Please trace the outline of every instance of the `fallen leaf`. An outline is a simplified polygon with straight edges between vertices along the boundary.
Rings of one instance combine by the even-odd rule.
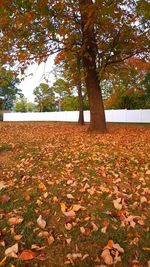
[[[24,218],[18,215],[19,216],[12,217],[8,219],[8,223],[11,225],[15,225],[20,224],[23,222]]]
[[[2,195],[0,198],[3,203],[7,203],[10,199],[11,198],[7,195]]]
[[[4,240],[0,240],[0,246],[5,247],[5,241]]]
[[[143,247],[143,250],[146,251],[150,251],[150,248],[146,247]]]
[[[147,202],[147,198],[144,196],[142,196],[140,200],[141,204],[145,202]]]
[[[96,190],[95,189],[93,186],[89,189],[87,189],[87,191],[90,195],[94,195]]]
[[[86,254],[82,257],[81,261],[85,260],[88,256],[89,258],[89,254]]]
[[[47,189],[45,185],[43,184],[45,183],[40,182],[40,184],[38,186],[39,190],[42,191],[47,191]]]
[[[7,257],[4,257],[0,262],[0,266],[4,266],[5,260],[6,262]]]
[[[35,258],[41,261],[45,261],[47,258],[47,256],[43,253],[39,255]]]
[[[53,198],[53,202],[56,203],[60,202],[59,201],[59,200],[55,195]]]
[[[99,228],[97,226],[94,222],[91,222],[91,224],[93,228],[92,230],[94,231],[98,231]]]
[[[105,234],[107,230],[107,226],[103,226],[105,227],[101,228],[101,232]]]
[[[4,181],[0,181],[0,190],[2,190],[2,189],[7,187],[7,186]]]
[[[72,239],[71,238],[67,238],[69,239],[66,239],[66,242],[69,246],[70,244]]]
[[[14,238],[14,240],[19,241],[22,237],[22,235],[15,235]]]
[[[113,243],[112,247],[117,250],[119,251],[117,252],[124,253],[124,249],[117,243],[115,244]]]
[[[67,198],[69,199],[73,199],[75,198],[71,195],[73,194],[67,194]]]
[[[76,260],[78,258],[82,258],[82,254],[80,253],[73,253],[71,254],[70,252],[68,255],[67,253],[67,258],[70,260]]]
[[[107,244],[108,248],[111,249],[112,249],[114,243],[113,240],[109,240]]]
[[[30,201],[31,198],[28,192],[24,192],[24,198],[26,201]]]
[[[45,200],[48,196],[48,192],[45,192],[43,196],[44,196]]]
[[[5,254],[7,257],[11,257],[16,258],[18,257],[17,252],[18,254],[18,243],[14,244],[14,245],[10,247],[5,250]]]
[[[80,227],[80,232],[83,234],[85,234],[86,231],[84,227]]]
[[[114,207],[118,210],[121,210],[122,208],[122,204],[120,204],[121,199],[119,198],[115,200],[113,200]]]
[[[34,259],[37,255],[37,253],[32,251],[33,250],[25,250],[19,255],[19,259],[24,261],[29,260],[30,260]]]
[[[42,219],[42,216],[40,215],[37,220],[37,223],[40,228],[43,229],[46,227],[46,221]]]
[[[72,224],[68,223],[66,224],[65,225],[65,229],[69,231],[72,229]]]
[[[49,245],[51,245],[55,240],[53,236],[51,234],[47,239]]]
[[[80,210],[86,210],[86,208],[78,204],[74,204],[73,206],[72,204],[72,209],[75,213],[76,212]]]
[[[61,210],[63,214],[67,217],[75,217],[76,215],[73,209],[67,211],[67,208],[65,204],[63,203],[59,204],[61,205]]]
[[[139,261],[135,260],[133,262],[132,260],[131,267],[143,267],[143,265],[141,265]]]
[[[112,265],[113,263],[113,259],[111,255],[110,254],[110,250],[108,249],[104,249],[101,255],[101,256],[106,264],[108,265]]]

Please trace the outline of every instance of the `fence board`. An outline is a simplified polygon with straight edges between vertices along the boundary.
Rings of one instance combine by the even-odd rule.
[[[79,112],[77,111],[65,111],[61,112],[49,112],[21,113],[13,113],[15,112],[9,113],[4,113],[3,116],[3,120],[6,121],[56,121],[73,122],[77,122],[78,120]],[[105,111],[106,119],[107,122],[115,122],[144,123],[150,123],[150,109],[148,110],[107,110]],[[89,122],[90,120],[90,112],[88,111],[84,111],[85,122]]]

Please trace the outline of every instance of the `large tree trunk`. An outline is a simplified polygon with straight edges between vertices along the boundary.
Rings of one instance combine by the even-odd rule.
[[[97,49],[96,38],[96,34],[94,28],[94,13],[93,4],[92,0],[79,0],[79,6],[81,15],[82,33],[82,52],[83,64],[85,71],[85,80],[88,97],[89,101],[90,109],[90,125],[89,130],[94,131],[105,132],[106,130],[106,123],[103,103],[100,85],[96,69],[96,57]],[[89,11],[90,13],[92,15],[89,15]]]
[[[81,83],[82,82],[78,83],[77,88],[78,92],[79,104],[79,117],[78,122],[80,125],[84,125],[84,114],[83,105],[83,101],[82,90]]]
[[[79,117],[78,122],[80,125],[84,125],[84,117],[83,102],[82,88],[81,77],[81,65],[80,58],[81,57],[77,56],[77,68],[78,76],[77,89],[78,93],[79,107]]]

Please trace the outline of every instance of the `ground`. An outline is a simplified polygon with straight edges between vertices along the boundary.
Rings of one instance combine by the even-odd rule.
[[[8,123],[0,122],[0,266],[47,266],[51,267],[72,266],[85,266],[96,267],[105,266],[109,263],[117,267],[141,266],[145,267],[150,266],[150,236],[149,225],[150,189],[150,127],[138,125],[109,125],[108,134],[92,134],[87,132],[87,126],[81,127],[75,124],[45,123]]]

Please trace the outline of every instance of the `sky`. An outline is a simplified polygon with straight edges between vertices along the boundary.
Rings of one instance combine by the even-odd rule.
[[[19,88],[23,91],[22,92],[29,102],[34,102],[34,98],[33,91],[37,85],[38,86],[41,82],[45,82],[43,79],[43,75],[46,74],[44,75],[48,74],[49,85],[52,85],[55,80],[55,76],[52,72],[55,66],[54,63],[54,56],[51,56],[47,61],[46,63],[41,63],[40,65],[34,64],[28,67],[28,68],[25,73],[26,74],[26,78],[22,81],[18,87]]]

